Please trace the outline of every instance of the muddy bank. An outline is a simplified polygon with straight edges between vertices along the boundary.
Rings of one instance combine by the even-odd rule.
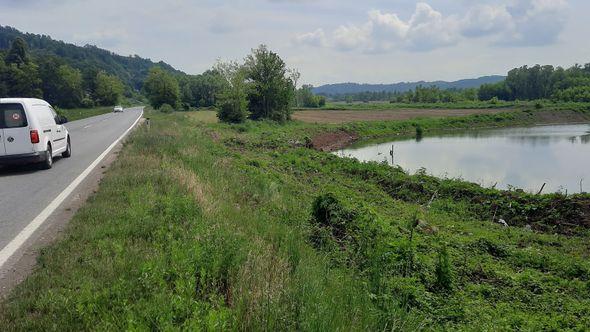
[[[340,131],[322,133],[312,138],[311,145],[314,149],[321,151],[329,152],[341,149],[352,144],[360,138],[358,134],[350,131],[338,130]]]

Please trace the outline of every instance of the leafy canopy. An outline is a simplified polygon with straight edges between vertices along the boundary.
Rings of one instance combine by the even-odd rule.
[[[261,45],[248,56],[245,61],[245,66],[247,74],[247,78],[251,84],[248,95],[249,105],[252,119],[269,119],[281,122],[289,120],[292,112],[291,108],[294,95],[295,86],[284,61],[275,53],[269,50],[265,45]]]

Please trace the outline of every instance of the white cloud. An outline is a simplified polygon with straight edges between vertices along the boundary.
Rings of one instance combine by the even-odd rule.
[[[500,40],[500,44],[516,46],[541,46],[555,43],[564,27],[566,22],[566,16],[565,11],[567,7],[567,1],[563,0],[518,0],[511,5],[507,7],[513,19],[513,28],[504,34],[504,40]]]
[[[369,12],[369,17],[370,21],[373,25],[376,30],[381,30],[386,33],[391,33],[395,37],[400,38],[404,38],[408,32],[411,25],[401,20],[397,14],[383,13],[379,10],[373,10]]]
[[[380,10],[372,10],[368,12],[368,21],[361,25],[341,25],[332,32],[330,38],[326,37],[322,30],[322,43],[315,42],[315,46],[327,46],[342,50],[358,50],[369,53],[390,51],[396,49],[405,49],[423,51],[454,44],[458,39],[458,23],[454,17],[445,17],[426,3],[418,3],[414,13],[408,21],[403,21],[396,13],[387,13]],[[318,29],[316,32],[299,35],[296,39],[300,39],[315,41],[318,37]]]
[[[514,25],[512,16],[504,5],[478,5],[471,8],[461,22],[463,34],[468,37],[478,37],[496,33],[499,31],[507,30],[512,30]]]
[[[419,50],[424,51],[455,44],[459,40],[458,25],[457,20],[453,17],[445,17],[426,3],[418,3],[415,12],[409,22],[410,28],[406,39],[407,43],[407,47],[413,50]]]
[[[405,21],[396,13],[389,13],[378,10],[368,11],[368,21],[359,25],[351,24],[338,26],[328,37],[322,28],[310,33],[300,35],[296,38],[310,45],[334,48],[347,51],[354,50],[367,53],[384,52],[395,50],[426,51],[454,45],[465,39],[489,37],[495,45],[516,46],[533,46],[548,45],[556,42],[565,24],[564,10],[567,5],[567,0],[515,0],[504,4],[480,4],[470,7],[464,15],[444,15],[426,3],[419,2],[409,20]]]
[[[354,25],[342,26],[338,28],[333,32],[334,46],[339,49],[346,50],[350,50],[361,47],[365,47],[369,43],[371,39],[372,26],[370,24],[366,24],[360,27]]]
[[[326,38],[324,30],[320,28],[312,32],[302,34],[295,36],[294,41],[296,44],[316,46],[326,46],[327,44]]]

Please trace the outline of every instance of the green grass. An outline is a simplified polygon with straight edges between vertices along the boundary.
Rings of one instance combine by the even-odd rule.
[[[355,130],[364,137],[407,133],[419,123],[426,133],[442,128],[519,124],[538,120],[538,113],[463,118],[356,124],[343,126],[315,125],[292,122],[283,126],[270,122],[249,122],[239,125],[217,124],[211,113],[177,113],[168,115],[152,112],[151,128],[139,128],[130,138],[120,156],[108,172],[99,190],[72,220],[63,240],[42,251],[38,268],[0,307],[0,327],[5,330],[295,330],[318,331],[349,330],[585,330],[590,324],[590,253],[588,229],[531,231],[521,226],[505,228],[491,222],[484,208],[471,202],[474,194],[500,201],[500,192],[487,190],[458,181],[441,182],[425,175],[410,176],[382,164],[364,164],[306,148],[307,140],[320,132],[345,129]],[[426,208],[432,189],[442,193]],[[543,205],[529,197],[530,209]]]
[[[62,115],[67,117],[68,121],[73,121],[82,119],[103,114],[109,113],[113,111],[113,107],[107,107],[84,108],[72,109],[59,109],[58,112]]]

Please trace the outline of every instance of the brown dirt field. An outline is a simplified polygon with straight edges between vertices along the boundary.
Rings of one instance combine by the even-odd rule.
[[[311,123],[319,123],[338,124],[350,122],[365,121],[402,120],[407,120],[422,117],[434,118],[466,116],[476,114],[493,114],[505,112],[514,112],[515,109],[507,108],[501,109],[404,109],[382,110],[312,110],[296,111],[293,115],[293,119]]]

